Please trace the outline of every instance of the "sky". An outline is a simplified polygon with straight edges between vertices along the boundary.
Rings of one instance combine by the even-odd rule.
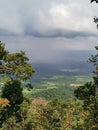
[[[96,25],[93,21],[93,17],[98,16],[98,4],[92,3],[91,5],[90,0],[0,0],[0,39],[6,46],[6,48],[12,52],[14,52],[22,50],[26,51],[26,52],[30,59],[34,62],[50,62],[50,61],[54,62],[58,61],[63,60],[65,56],[62,53],[74,50],[73,51],[89,50],[93,50],[96,45],[98,45],[98,30],[96,29]]]

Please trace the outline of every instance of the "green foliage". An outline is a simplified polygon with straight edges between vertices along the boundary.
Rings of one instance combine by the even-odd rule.
[[[5,99],[6,98],[10,103],[10,105],[6,105],[8,106],[4,107],[2,111],[0,111],[0,127],[1,127],[3,123],[3,129],[16,130],[21,130],[23,129],[18,126],[22,126],[23,128],[23,120],[26,116],[27,112],[27,106],[26,108],[27,103],[23,95],[23,89],[21,83],[22,85],[22,80],[25,81],[29,79],[34,71],[34,70],[30,64],[28,63],[29,59],[28,58],[25,54],[26,53],[22,51],[18,53],[12,53],[12,54],[6,50],[4,45],[1,41],[0,43],[0,74],[1,74],[7,77],[4,83],[1,93],[1,97]],[[19,125],[20,121],[22,125]],[[19,122],[17,125],[17,121]]]
[[[84,126],[84,121],[86,118],[84,114],[83,113],[82,102],[81,102],[78,100],[66,100],[68,101],[63,100],[55,99],[49,102],[46,101],[41,99],[34,99],[36,100],[32,102],[29,112],[29,119],[31,116],[32,122],[32,128],[35,130],[82,130]],[[79,127],[82,129],[77,129]],[[86,111],[85,112],[86,114]]]
[[[94,76],[93,79],[94,80],[92,84],[92,82],[87,82],[85,85],[81,86],[74,91],[75,96],[78,98],[78,99],[83,100],[84,103],[83,107],[84,105],[84,111],[85,109],[89,111],[90,114],[89,115],[86,121],[87,124],[89,129],[92,128],[93,125],[95,127],[92,129],[97,130],[98,128],[98,52],[96,55],[92,55],[90,59],[89,60],[90,62],[94,64],[95,68],[95,71],[93,71]],[[96,48],[97,51],[98,49],[98,47],[94,47]]]
[[[8,70],[11,70],[11,73],[10,71],[12,79],[14,76],[14,78],[18,78],[19,80],[22,79],[20,80],[25,80],[29,79],[32,75],[32,74],[34,71],[32,68],[32,66],[26,62],[29,60],[27,56],[26,58],[25,52],[21,51],[22,52],[7,55],[7,57],[5,63],[6,61],[6,66]],[[7,74],[7,71],[6,72]],[[9,75],[9,72],[8,73]]]
[[[24,97],[24,101],[19,105],[20,108],[15,112],[9,116],[6,115],[7,117],[4,121],[1,129],[0,130],[29,130],[33,130],[29,128],[31,128],[31,126],[30,122],[31,118],[29,118],[28,113],[30,106],[31,100],[28,98]],[[5,110],[4,112],[6,112]],[[3,114],[2,112],[1,114]]]
[[[11,104],[10,108],[16,108],[14,107],[22,103],[23,101],[23,93],[22,92],[23,88],[21,86],[21,82],[17,80],[8,79],[5,83],[4,88],[3,86],[1,97],[3,98],[7,98],[10,102],[10,106]]]
[[[87,129],[96,130],[98,129],[98,46],[95,47],[95,48],[97,52],[97,54],[93,55],[92,54],[90,59],[89,57],[89,62],[93,63],[94,67],[95,65],[95,70],[93,72],[94,76],[93,77],[93,83],[91,82],[88,83],[88,81],[84,86],[80,86],[77,90],[74,91],[75,96],[80,99],[83,100],[84,104],[83,106],[85,107],[83,108],[89,111],[89,114],[86,121],[85,121],[87,128]],[[94,21],[97,25],[97,30],[98,28],[98,17],[97,19],[95,16]],[[91,3],[94,2],[98,3],[98,0],[91,0]]]
[[[20,106],[20,105],[23,101],[24,100],[22,90],[20,81],[8,79],[5,83],[5,86],[3,87],[1,97],[4,98],[8,99],[10,103],[10,106],[5,107],[1,112],[0,114],[0,118],[1,122],[0,124],[1,126],[3,122],[8,118],[19,110]]]
[[[25,123],[24,130],[32,130],[33,126],[33,123],[31,118],[27,118],[25,121]]]
[[[93,103],[94,103],[96,94],[95,88],[96,88],[95,84],[91,83],[93,82],[88,82],[83,86],[81,86],[74,91],[75,96],[81,100],[84,100],[84,108],[87,109],[88,109],[88,108],[92,102]]]
[[[24,51],[22,51],[18,53],[11,53],[13,54],[9,53],[6,49],[5,51],[5,47],[3,43],[0,43],[0,63],[1,61],[0,68],[0,73],[3,74],[7,74],[9,78],[10,77],[14,79],[21,80],[25,80],[30,79],[30,76],[31,78],[33,71],[34,73],[34,70],[30,64],[28,62],[29,60]]]
[[[0,60],[5,60],[6,55],[7,57],[8,52],[9,51],[5,50],[5,46],[0,40]]]
[[[40,98],[39,99],[35,99],[31,102],[28,101],[30,100],[25,99],[21,105],[20,103],[20,108],[15,115],[14,115],[10,117],[6,120],[5,121],[2,126],[2,130],[8,129],[11,130],[87,130],[87,129],[89,130],[89,127],[87,127],[87,121],[86,121],[90,115],[88,111],[84,111],[82,105],[83,103],[79,100],[71,100],[71,99],[64,101],[66,100],[62,100],[56,99],[50,101],[50,102],[44,99]],[[90,121],[89,123],[91,123]]]
[[[15,117],[16,116],[11,116],[13,117],[8,118],[4,123],[1,130],[23,130],[21,124],[19,123],[17,123],[17,121]]]

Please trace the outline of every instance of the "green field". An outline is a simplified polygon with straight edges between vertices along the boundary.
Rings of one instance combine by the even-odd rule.
[[[24,94],[34,98],[35,97],[43,97],[50,100],[50,99],[57,98],[64,99],[72,97],[73,99],[73,92],[74,90],[77,86],[85,84],[87,81],[91,81],[91,77],[88,75],[83,75],[77,74],[79,75],[72,74],[66,75],[68,74],[62,74],[62,75],[60,74],[56,75],[50,74],[46,75],[48,74],[38,74],[35,76],[33,76],[32,81],[33,89],[29,91],[28,90],[26,87],[24,90]]]

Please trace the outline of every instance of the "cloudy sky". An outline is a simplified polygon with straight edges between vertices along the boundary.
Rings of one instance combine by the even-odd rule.
[[[54,60],[59,60],[61,57],[61,53],[70,50],[93,50],[94,46],[98,45],[98,31],[94,22],[93,21],[93,17],[98,16],[98,4],[92,3],[94,4],[90,4],[90,0],[0,0],[0,40],[5,43],[6,47],[12,52],[14,52],[22,50],[26,51],[28,56],[32,59],[33,62],[42,62]]]

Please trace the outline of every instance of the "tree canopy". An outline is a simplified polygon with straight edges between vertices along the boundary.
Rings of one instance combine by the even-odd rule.
[[[24,99],[22,84],[22,80],[25,81],[29,79],[31,79],[30,78],[34,72],[34,70],[30,64],[28,62],[29,60],[24,51],[22,51],[15,53],[11,53],[7,50],[6,49],[4,44],[0,41],[0,74],[1,76],[5,76],[7,77],[5,81],[4,80],[4,85],[1,91],[0,97],[1,95],[1,101],[7,101],[1,112],[0,110],[0,128],[4,122],[9,118],[14,115],[16,115],[17,111],[20,109],[20,105],[23,103]],[[1,103],[1,107],[3,106]],[[4,100],[5,99],[7,100]]]
[[[34,73],[34,69],[32,67],[28,62],[29,60],[24,51],[21,51],[17,53],[10,53],[7,49],[6,51],[5,46],[1,41],[0,44],[0,74],[5,74],[12,78],[12,79],[25,80],[29,79],[32,75]]]
[[[98,46],[95,47],[95,48],[97,52],[95,55],[91,55],[90,59],[89,57],[89,61],[91,64],[92,62],[95,68],[95,70],[93,72],[93,82],[87,82],[85,85],[81,86],[74,91],[75,96],[79,99],[83,101],[84,105],[83,104],[84,109],[85,111],[85,109],[89,111],[90,115],[89,113],[89,116],[86,121],[86,124],[89,125],[89,129],[98,130]],[[94,21],[97,25],[97,29],[98,27],[98,18],[94,18]],[[91,3],[95,1],[97,4],[98,2],[98,0],[91,0]]]

